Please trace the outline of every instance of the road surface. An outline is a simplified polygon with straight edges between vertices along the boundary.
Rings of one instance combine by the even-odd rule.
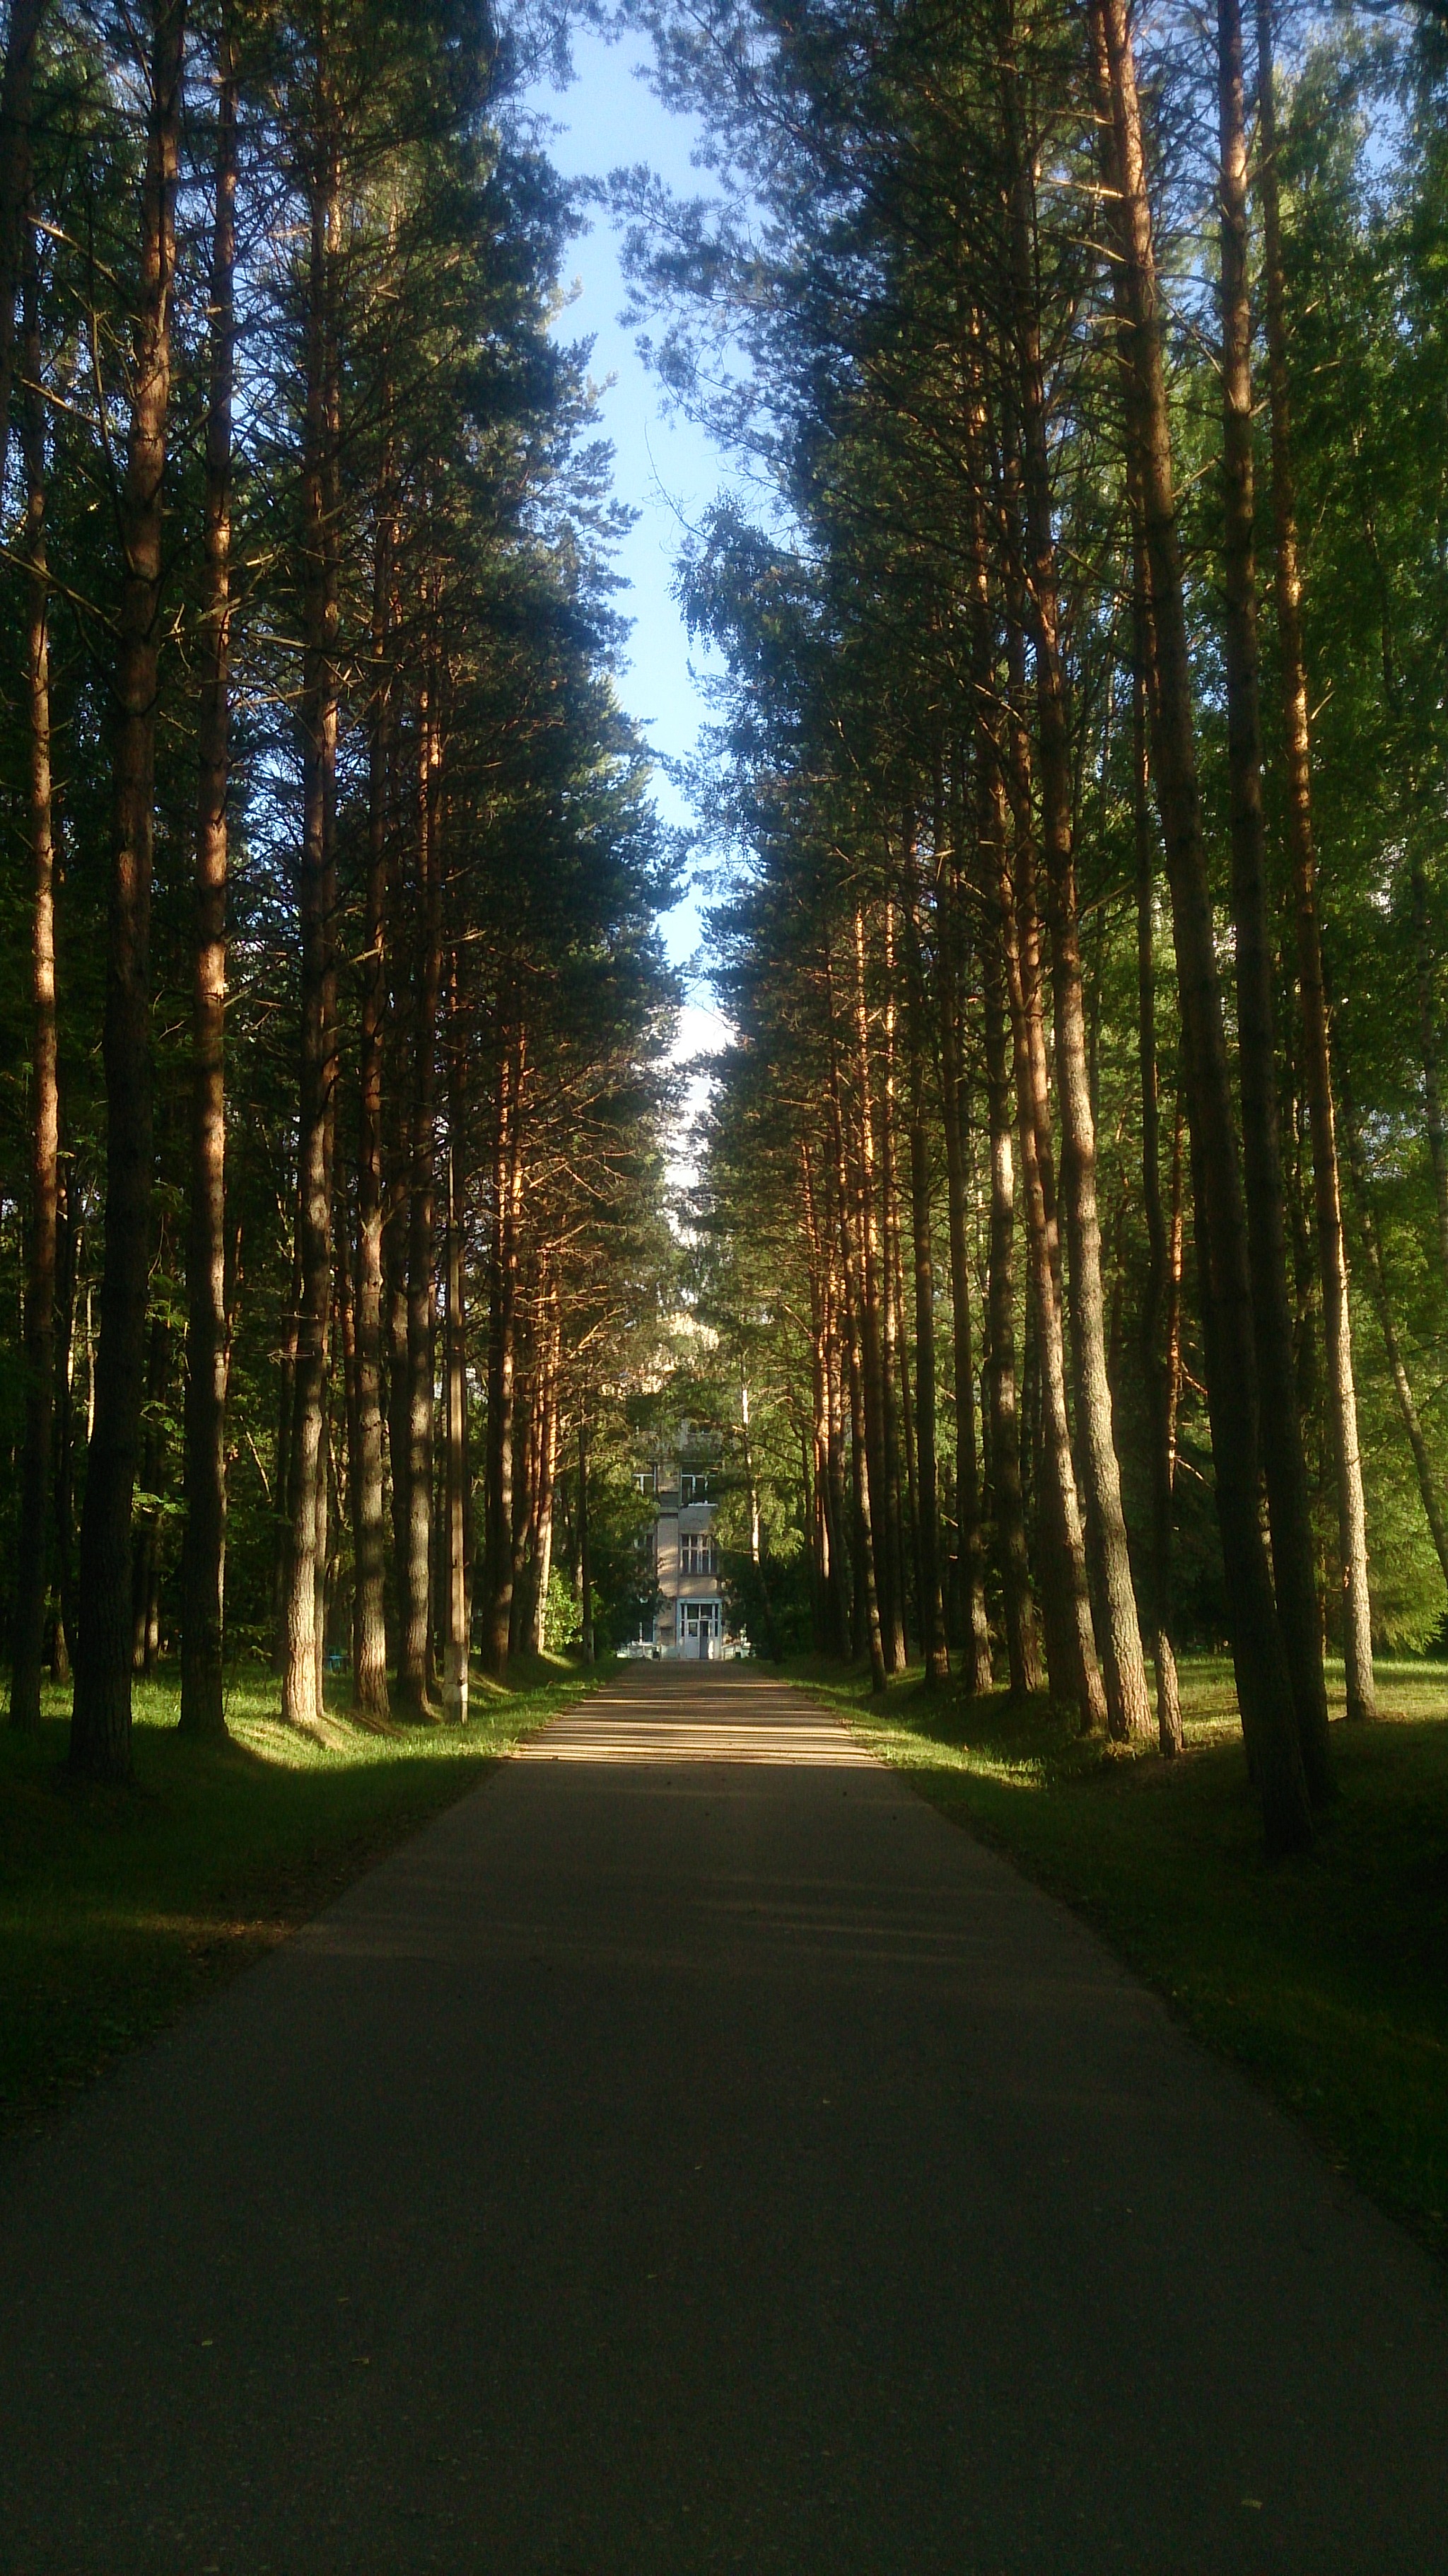
[[[0,2160],[0,2565],[8,2576],[546,2576],[989,2576],[1161,2570],[1161,2576],[1423,2576],[1448,2567],[1448,2297],[1431,2261],[1357,2197],[1234,2075],[1197,2050],[1083,1927],[863,1756],[833,1720],[752,1667],[630,1667],[367,1877],[311,1927],[105,2081],[61,2127]]]

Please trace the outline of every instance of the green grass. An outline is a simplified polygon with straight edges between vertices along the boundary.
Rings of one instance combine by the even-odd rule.
[[[867,1678],[797,1667],[806,1687],[842,1710],[864,1741],[940,1808],[1000,1848],[1092,1922],[1203,2039],[1231,2056],[1311,2126],[1329,2156],[1442,2255],[1448,2254],[1448,1667],[1405,1663],[1379,1665],[1380,1722],[1332,1729],[1340,1791],[1312,1858],[1267,1864],[1237,1726],[1229,1666],[1199,1659],[1182,1666],[1186,1753],[1175,1765],[1082,1739],[1042,1702],[1015,1709],[1000,1694],[976,1703],[902,1677],[883,1706],[870,1703]]]
[[[526,1668],[509,1691],[474,1679],[467,1731],[412,1727],[379,1737],[332,1717],[325,1746],[281,1725],[275,1681],[235,1677],[227,1690],[228,1745],[199,1748],[176,1735],[177,1687],[169,1678],[135,1688],[134,1782],[123,1789],[96,1789],[65,1772],[68,1694],[51,1692],[38,1740],[0,1726],[0,2126],[40,2115],[124,2050],[168,2022],[193,1997],[285,1937],[372,1860],[474,1784],[503,1752],[591,1682],[575,1667],[547,1658]]]

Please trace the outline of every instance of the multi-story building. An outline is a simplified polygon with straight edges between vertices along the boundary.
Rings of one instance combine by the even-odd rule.
[[[650,1559],[659,1603],[652,1625],[646,1623],[626,1651],[632,1655],[703,1659],[735,1656],[748,1650],[747,1640],[729,1624],[721,1579],[715,1525],[721,1455],[719,1445],[684,1422],[676,1441],[662,1446],[647,1465],[635,1471],[635,1486],[654,1503],[654,1520],[645,1537],[645,1552]]]

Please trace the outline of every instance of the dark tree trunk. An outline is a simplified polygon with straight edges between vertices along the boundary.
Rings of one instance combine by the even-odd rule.
[[[852,1457],[856,1512],[856,1614],[854,1622],[856,1651],[862,1642],[870,1661],[872,1692],[884,1695],[887,1677],[876,1577],[876,1558],[872,1520],[872,1492],[865,1394],[865,1339],[859,1285],[860,1255],[852,1236],[850,1209],[853,1196],[848,1170],[837,1061],[832,1063],[830,1100],[836,1173],[836,1198],[840,1237],[842,1293],[846,1339]]]
[[[225,1030],[228,843],[226,810],[230,728],[231,520],[237,92],[229,5],[222,12],[218,51],[219,91],[211,288],[211,367],[206,453],[193,981],[190,1213],[187,1268],[188,1297],[180,1726],[187,1735],[224,1737],[223,1662],[226,1495],[226,1407],[229,1355],[225,1247]]]
[[[1003,1597],[1010,1690],[1016,1700],[1039,1692],[1043,1683],[1039,1634],[1031,1585],[1025,1522],[1015,1364],[1015,1230],[1011,1038],[999,937],[987,934],[985,1023],[992,1186],[988,1287],[989,1340],[987,1370],[991,1457],[998,1555]]]
[[[1246,145],[1239,0],[1218,0],[1224,504],[1225,645],[1239,1060],[1249,1252],[1261,1427],[1277,1606],[1309,1788],[1316,1802],[1331,1792],[1331,1765],[1308,1483],[1296,1397],[1292,1314],[1288,1285],[1273,983],[1274,963],[1266,878],[1256,600],[1250,307],[1248,285]]]
[[[449,990],[446,1315],[445,1320],[445,1465],[444,1490],[446,1583],[442,1685],[444,1719],[463,1725],[468,1719],[470,1624],[468,1541],[468,1451],[462,1161],[467,1129],[461,1030],[458,1014],[456,959],[454,955]]]
[[[339,192],[332,105],[319,68],[311,180],[305,448],[303,479],[303,680],[300,720],[303,774],[303,831],[298,880],[301,947],[301,1044],[299,1089],[297,1266],[300,1283],[288,1501],[283,1714],[289,1723],[313,1729],[324,1715],[320,1683],[323,1642],[318,1612],[325,1579],[327,1377],[332,1303],[334,1097],[336,1076],[336,970],[333,929],[336,901],[334,812],[337,727],[335,521],[328,505],[334,478],[332,414],[333,345],[332,280]]]
[[[974,1368],[965,1170],[966,1098],[961,1062],[959,1015],[958,905],[952,889],[945,889],[941,909],[940,1020],[943,1124],[945,1137],[956,1410],[955,1487],[957,1530],[957,1599],[964,1687],[974,1696],[990,1690],[993,1678],[985,1589],[984,1553],[975,1426]],[[923,1031],[917,1041],[917,1054],[923,1047]]]
[[[504,1052],[499,1081],[490,1300],[485,1567],[484,1657],[487,1670],[497,1678],[505,1674],[511,1629],[514,1574],[514,1471],[519,1257],[518,1222],[522,1164],[521,1131],[525,1051],[522,1036]]]
[[[1172,1593],[1174,1536],[1172,1396],[1165,1339],[1170,1280],[1170,1257],[1160,1178],[1160,1104],[1156,1037],[1155,872],[1150,823],[1147,715],[1149,641],[1144,568],[1138,560],[1134,598],[1133,774],[1137,909],[1139,1058],[1142,1102],[1142,1189],[1148,1241],[1148,1265],[1141,1317],[1141,1347],[1146,1384],[1152,1508],[1151,1633],[1157,1696],[1158,1743],[1164,1758],[1174,1758],[1182,1749],[1181,1713],[1172,1630]]]
[[[125,472],[120,497],[121,592],[103,1056],[106,1087],[106,1194],[95,1422],[90,1444],[80,1546],[79,1627],[70,1747],[71,1766],[94,1778],[124,1779],[131,1768],[131,1528],[144,1382],[153,1180],[153,1123],[149,977],[155,744],[163,548],[162,508],[169,408],[175,200],[182,107],[184,0],[158,0],[153,19],[133,395]]]
[[[21,552],[27,567],[26,674],[29,756],[29,832],[32,882],[30,1195],[25,1295],[25,1421],[15,1553],[10,1723],[21,1730],[38,1731],[46,1603],[55,1399],[55,1330],[59,1169],[59,1118],[55,938],[55,860],[52,819],[47,549],[45,530],[45,446],[35,229],[26,217],[25,388],[22,437],[26,506]]]
[[[1127,1740],[1150,1733],[1151,1718],[1122,1499],[1106,1359],[1094,1118],[1086,1030],[1074,855],[1070,743],[1059,630],[1060,607],[1052,515],[1048,427],[1036,308],[1032,182],[1021,134],[1018,80],[1011,66],[1004,81],[1004,116],[1012,174],[1012,240],[1013,332],[1020,400],[1023,561],[1022,603],[1032,645],[1040,763],[1041,826],[1051,944],[1056,1080],[1061,1119],[1060,1196],[1066,1219],[1086,1541],[1091,1562],[1108,1729],[1114,1738]]]
[[[918,1454],[917,1523],[920,1572],[922,1641],[927,1682],[933,1685],[949,1680],[949,1667],[939,1555],[936,1443],[936,1378],[933,1253],[931,1235],[931,1181],[928,1131],[918,1081],[910,1133],[912,1240],[913,1244],[916,1342],[916,1415]],[[961,1402],[957,1351],[957,1405]],[[979,1687],[978,1667],[973,1669],[974,1686]]]
[[[390,383],[384,387],[384,428],[373,573],[372,682],[368,719],[368,853],[364,908],[358,1079],[357,1244],[355,1309],[357,1462],[353,1481],[355,1582],[353,1672],[353,1709],[375,1723],[389,1716],[386,1609],[387,1540],[382,1415],[382,1365],[384,1270],[383,1119],[384,1055],[387,1035],[389,838],[393,744],[390,616],[396,524]]]
[[[1348,1717],[1355,1720],[1375,1715],[1366,1521],[1352,1353],[1348,1273],[1344,1238],[1328,1012],[1321,946],[1312,808],[1309,706],[1303,636],[1278,185],[1271,0],[1257,0],[1259,167],[1269,375],[1277,623],[1289,842],[1293,863],[1304,1072],[1311,1134],[1315,1210],[1338,1519]],[[1441,1190],[1446,1270],[1448,1276],[1448,1209]]]
[[[411,1722],[431,1719],[431,1546],[433,1501],[435,1150],[438,1015],[441,986],[440,718],[436,670],[429,670],[419,703],[418,866],[420,909],[413,1037],[415,1050],[408,1205],[405,1368],[406,1510],[397,1691]]]
[[[581,1649],[583,1663],[591,1668],[595,1659],[595,1642],[591,1572],[591,1546],[588,1461],[589,1441],[585,1394],[578,1428],[579,1544],[579,1564],[582,1614]]]
[[[1149,200],[1127,0],[1091,0],[1091,21],[1102,85],[1107,191],[1115,211],[1121,352],[1128,438],[1142,504],[1153,652],[1150,696],[1155,778],[1171,894],[1194,1168],[1194,1198],[1216,1491],[1238,1700],[1269,1846],[1274,1852],[1306,1848],[1314,1838],[1310,1802],[1259,1514],[1260,1473],[1252,1299],[1211,900],[1198,790],[1190,672]]]

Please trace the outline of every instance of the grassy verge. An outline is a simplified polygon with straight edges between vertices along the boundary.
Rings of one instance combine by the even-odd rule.
[[[275,1682],[235,1678],[228,1690],[229,1743],[216,1749],[184,1743],[175,1732],[178,1690],[168,1679],[136,1687],[135,1781],[120,1791],[86,1786],[65,1773],[66,1698],[53,1694],[38,1741],[0,1729],[0,2126],[41,2113],[131,2045],[167,2022],[194,1996],[282,1939],[382,1852],[475,1783],[498,1756],[588,1684],[578,1669],[550,1659],[529,1666],[508,1691],[475,1680],[467,1732],[415,1727],[380,1737],[335,1720],[325,1747],[281,1726]]]
[[[938,1806],[1008,1853],[1036,1879],[1087,1917],[1205,2040],[1234,2057],[1313,2128],[1328,2154],[1442,2255],[1448,2255],[1448,1667],[1380,1665],[1380,1723],[1332,1730],[1341,1791],[1312,1858],[1268,1866],[1245,1773],[1228,1666],[1203,1659],[1183,1666],[1187,1753],[1177,1765],[1084,1742],[1043,1703],[1013,1709],[1000,1695],[975,1703],[902,1677],[883,1707],[870,1703],[867,1678],[797,1666],[795,1677],[841,1710],[865,1741]]]

